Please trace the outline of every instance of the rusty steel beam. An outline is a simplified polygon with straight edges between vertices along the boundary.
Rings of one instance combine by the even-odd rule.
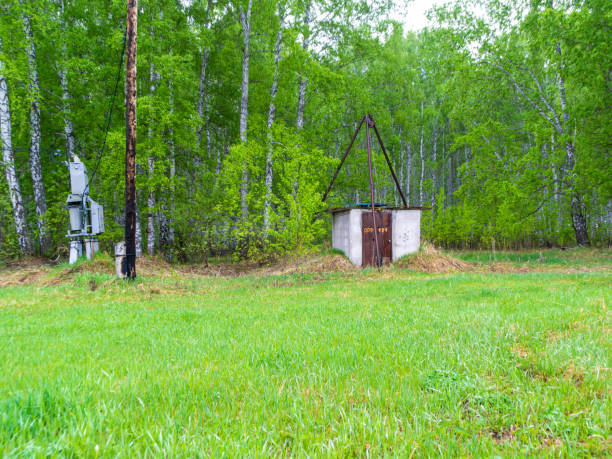
[[[370,114],[369,116],[372,121],[372,126],[373,128],[386,160],[387,164],[389,168],[403,203],[406,208],[408,205],[398,180],[396,176],[389,158],[387,154],[383,143],[376,126]]]
[[[369,118],[370,125],[369,127],[373,128],[389,169],[393,178],[394,182],[402,200],[404,207],[408,207],[408,204],[391,163],[385,147],[381,137],[371,114],[363,116],[353,136],[349,145],[342,158],[340,163],[337,168],[327,189],[323,196],[322,201],[325,202],[338,175],[344,163],[365,120]]]
[[[377,260],[376,261],[378,269],[381,267],[382,261],[378,241],[378,232],[376,222],[376,215],[374,195],[374,188],[372,166],[371,150],[370,137],[370,127],[374,124],[370,114],[365,116],[366,122],[366,135],[368,159],[369,180],[370,186],[371,204],[373,224],[375,243]]]
[[[339,173],[341,168],[349,153],[366,117],[367,116],[363,116],[352,138],[350,143],[343,156],[340,163],[337,168],[327,189],[322,199],[322,202],[325,202],[326,199],[333,185],[333,184]]]

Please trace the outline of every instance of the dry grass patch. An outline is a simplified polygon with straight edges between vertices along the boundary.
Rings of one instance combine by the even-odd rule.
[[[514,431],[517,429],[513,428],[512,429],[494,430],[490,432],[491,438],[498,444],[513,441],[515,437]]]
[[[357,269],[350,261],[341,255],[335,254],[317,255],[298,257],[284,257],[266,265],[243,262],[234,263],[204,264],[172,265],[156,257],[148,257],[138,258],[136,266],[137,274],[144,276],[169,277],[177,275],[185,276],[226,277],[233,277],[245,275],[274,276],[293,273],[308,274],[327,272],[343,272]]]
[[[24,257],[24,258],[6,263],[0,270],[0,287],[14,285],[25,285],[41,281],[50,274],[53,265],[48,259],[36,257]]]
[[[138,258],[136,262],[136,272],[139,277],[151,277],[163,279],[209,277],[236,277],[245,275],[268,276],[275,276],[289,274],[319,274],[327,272],[346,272],[358,270],[344,256],[337,254],[321,254],[294,258],[286,257],[264,266],[257,264],[243,262],[239,263],[199,264],[171,264],[162,258],[145,256]],[[71,282],[76,275],[84,273],[115,275],[115,267],[113,259],[100,253],[94,260],[88,261],[84,260],[73,266],[57,267],[47,260],[34,258],[25,258],[11,264],[0,271],[0,286],[11,286],[33,284],[53,286]]]
[[[599,249],[562,252],[568,254],[568,259],[585,260],[586,265],[577,265],[541,263],[528,260],[523,262],[484,260],[482,254],[474,252],[477,256],[464,260],[460,253],[449,254],[442,251],[425,241],[418,253],[407,256],[391,265],[360,277],[360,280],[394,278],[404,269],[432,274],[469,272],[494,273],[518,273],[549,272],[575,273],[607,270],[611,251]],[[344,255],[334,253],[299,256],[286,256],[264,265],[260,263],[225,261],[221,263],[203,264],[172,264],[160,257],[143,256],[137,259],[136,272],[139,277],[169,279],[186,279],[202,277],[237,277],[246,275],[261,276],[277,276],[291,274],[311,274],[336,273],[353,275],[361,270],[353,265]],[[72,281],[75,275],[85,273],[114,275],[115,269],[113,257],[101,253],[92,261],[81,261],[75,266],[60,266],[46,258],[28,257],[8,263],[4,267],[0,267],[0,287],[32,284],[45,285],[58,285]],[[601,299],[602,305],[605,310],[605,299]]]
[[[408,256],[395,262],[393,266],[429,273],[439,273],[460,272],[471,271],[477,267],[473,264],[442,253],[433,246],[424,242],[419,252],[414,255]]]
[[[278,262],[268,267],[262,268],[255,270],[257,273],[265,275],[277,275],[297,273],[310,274],[308,273],[341,272],[352,271],[358,269],[345,257],[338,254],[328,254],[326,255],[317,255],[298,258],[289,258]]]

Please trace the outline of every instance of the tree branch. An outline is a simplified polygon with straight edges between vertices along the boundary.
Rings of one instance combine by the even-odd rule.
[[[515,88],[540,114],[543,117],[551,124],[552,124],[559,133],[562,133],[555,121],[549,117],[543,109],[529,97],[523,88],[521,87],[510,73],[500,65],[493,62],[483,61],[484,63],[492,66],[496,68],[505,74]]]
[[[559,131],[561,128],[561,124],[558,116],[555,110],[544,96],[544,92],[542,86],[537,78],[529,68],[525,67],[524,66],[524,70],[528,72],[534,81],[538,89],[540,98],[541,100],[551,112],[553,116],[556,123],[556,129]]]

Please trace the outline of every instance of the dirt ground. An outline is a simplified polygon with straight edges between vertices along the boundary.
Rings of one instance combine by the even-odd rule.
[[[359,268],[353,266],[347,258],[339,254],[315,254],[308,256],[295,258],[287,257],[265,266],[244,263],[184,264],[171,264],[159,257],[144,256],[137,260],[137,275],[144,277],[171,278],[214,277],[231,277],[247,275],[264,276],[275,276],[287,274],[342,273],[358,272]],[[418,253],[401,259],[391,265],[381,268],[385,272],[393,272],[414,271],[428,273],[480,272],[499,273],[560,272],[568,273],[577,272],[610,270],[612,266],[581,266],[579,262],[571,265],[556,265],[532,263],[492,262],[469,262],[442,252],[430,244],[424,243]],[[114,263],[112,258],[105,254],[101,254],[91,261],[81,261],[75,266],[59,265],[46,258],[26,257],[0,266],[0,286],[35,284],[42,285],[56,285],[68,282],[78,273],[99,273],[114,274]]]

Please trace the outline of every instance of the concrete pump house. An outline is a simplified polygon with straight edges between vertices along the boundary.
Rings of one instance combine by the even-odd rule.
[[[377,207],[375,213],[376,225],[373,225],[373,216],[371,207],[364,205],[357,205],[330,209],[329,211],[332,215],[332,240],[333,248],[342,251],[355,266],[376,266],[376,242],[374,238],[374,227],[378,233],[378,244],[383,264],[387,264],[400,258],[405,255],[417,252],[420,246],[420,226],[422,210],[426,210],[430,208],[416,207],[401,208],[393,207]]]
[[[417,252],[420,245],[420,230],[421,212],[429,207],[409,207],[375,123],[370,113],[363,116],[321,200],[325,202],[361,128],[365,125],[370,192],[370,203],[345,206],[328,210],[332,215],[332,242],[333,248],[341,250],[355,266],[378,266],[392,262],[408,254]],[[371,153],[370,130],[373,130],[404,206],[396,207],[375,203],[375,194]]]

